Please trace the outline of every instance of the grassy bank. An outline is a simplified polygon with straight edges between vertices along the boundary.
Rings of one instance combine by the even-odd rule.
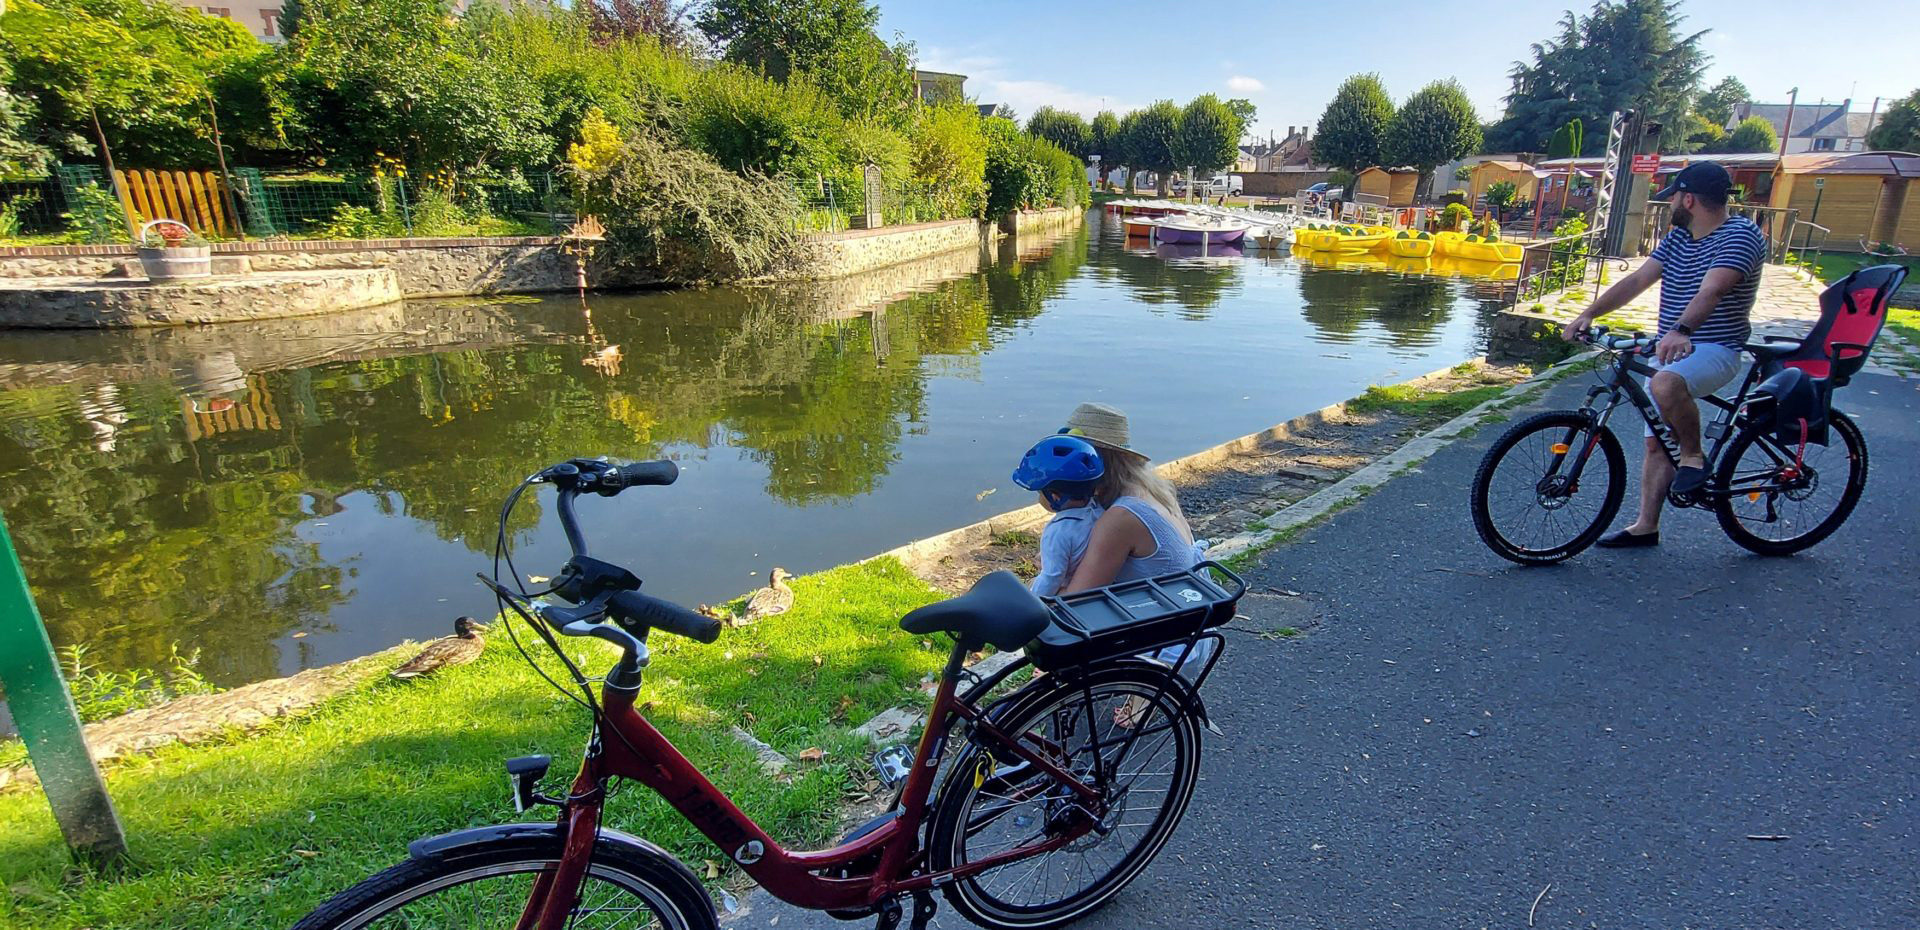
[[[1813,271],[1821,281],[1829,284],[1860,268],[1889,263],[1905,264],[1912,272],[1920,272],[1920,260],[1912,257],[1881,256],[1860,253],[1824,253],[1819,256]]]
[[[41,793],[23,790],[0,795],[0,876],[11,892],[0,906],[0,926],[44,928],[282,928],[327,896],[400,859],[413,838],[471,825],[517,819],[506,800],[501,760],[538,751],[555,756],[554,777],[570,776],[587,729],[588,714],[538,680],[496,626],[480,661],[413,684],[377,683],[334,699],[309,716],[230,743],[170,749],[116,768],[107,780],[130,837],[134,865],[119,877],[83,874],[72,867]],[[937,598],[937,593],[890,559],[835,569],[794,581],[796,607],[785,616],[727,632],[711,647],[659,635],[644,695],[651,719],[747,811],[783,841],[813,844],[831,839],[843,795],[867,778],[866,762],[848,729],[909,698],[920,678],[940,665],[945,644],[902,634],[894,621],[907,610]],[[694,863],[719,856],[656,797],[635,786],[608,802],[608,824],[662,843]],[[764,776],[750,751],[730,738],[729,725],[742,726],[790,757],[815,746],[827,752],[820,764],[800,764],[779,779]],[[567,641],[565,645],[596,675],[608,665],[608,650],[597,642]]]

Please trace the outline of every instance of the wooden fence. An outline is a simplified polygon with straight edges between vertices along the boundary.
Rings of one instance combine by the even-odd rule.
[[[227,237],[239,233],[238,218],[229,216],[226,209],[225,191],[216,172],[135,170],[114,172],[126,208],[137,217],[147,220],[162,218],[176,219],[202,233]]]

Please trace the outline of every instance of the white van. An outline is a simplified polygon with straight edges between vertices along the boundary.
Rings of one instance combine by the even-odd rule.
[[[1243,192],[1243,177],[1236,175],[1216,175],[1207,181],[1203,190],[1209,196],[1225,195],[1240,196]]]

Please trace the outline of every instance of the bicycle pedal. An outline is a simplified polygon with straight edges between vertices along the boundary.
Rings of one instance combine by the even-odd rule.
[[[937,911],[937,906],[933,897],[929,892],[922,890],[913,893],[914,909],[909,925],[909,930],[926,930]]]
[[[912,770],[912,754],[905,745],[895,744],[883,748],[874,755],[873,762],[877,777],[886,788],[895,789],[905,782]]]

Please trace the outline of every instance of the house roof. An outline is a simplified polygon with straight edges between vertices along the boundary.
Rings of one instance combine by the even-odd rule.
[[[1920,154],[1900,152],[1868,152],[1864,153],[1808,153],[1785,156],[1780,166],[1785,174],[1851,175],[1870,175],[1913,178],[1920,177]]]
[[[1789,135],[1795,138],[1844,138],[1866,134],[1852,132],[1851,101],[1847,100],[1836,104],[1817,103],[1791,105],[1793,124],[1791,134],[1783,130],[1790,104],[1768,104],[1746,103],[1736,106],[1725,129],[1731,130],[1746,118],[1757,117],[1767,120],[1778,135]]]
[[[1878,111],[1867,113],[1847,113],[1847,136],[1863,138],[1871,133],[1874,128],[1879,126],[1887,112],[1883,109]]]
[[[1375,165],[1364,169],[1359,174],[1365,174],[1369,172],[1376,171],[1391,174],[1395,174],[1418,173],[1418,169],[1410,166],[1387,167]]]
[[[1518,171],[1522,172],[1532,170],[1533,166],[1520,161],[1494,158],[1486,160],[1475,166],[1476,170],[1480,167],[1486,165],[1494,165],[1512,171]]]

